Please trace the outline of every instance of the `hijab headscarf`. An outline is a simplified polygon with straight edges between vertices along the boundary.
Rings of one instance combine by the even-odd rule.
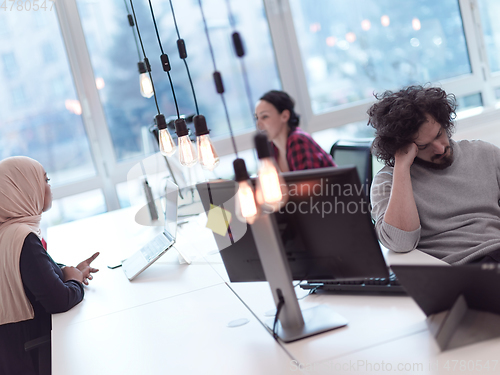
[[[17,156],[6,158],[0,162],[0,325],[32,319],[34,315],[33,308],[24,291],[20,270],[20,257],[23,244],[27,235],[33,232],[41,238],[40,223],[45,197],[45,171],[40,163],[28,157]]]

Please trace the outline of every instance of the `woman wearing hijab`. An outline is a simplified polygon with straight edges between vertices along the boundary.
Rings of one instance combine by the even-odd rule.
[[[273,143],[276,160],[282,172],[302,170],[336,166],[331,156],[327,153],[315,142],[311,136],[299,127],[299,117],[294,110],[294,101],[287,93],[282,91],[273,90],[264,94],[256,104],[255,113],[258,129],[266,131],[268,138]]]
[[[51,321],[50,314],[64,312],[70,309],[82,300],[84,295],[83,285],[93,278],[91,274],[97,271],[89,265],[100,253],[96,253],[76,267],[61,267],[51,259],[43,245],[39,226],[42,212],[47,211],[52,206],[52,196],[48,178],[42,165],[36,161],[27,157],[10,157],[0,162],[0,374],[37,374],[37,362],[24,349],[24,344],[28,341],[50,333]]]

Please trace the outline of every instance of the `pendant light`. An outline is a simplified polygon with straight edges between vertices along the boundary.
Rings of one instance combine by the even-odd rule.
[[[205,118],[203,115],[194,116],[193,120],[195,128],[197,140],[197,147],[198,159],[202,168],[212,171],[215,167],[219,164],[220,160],[211,141]]]
[[[263,206],[263,210],[271,212],[277,211],[288,200],[288,188],[278,168],[274,154],[271,150],[270,144],[265,133],[258,132],[254,139],[256,149],[260,164],[258,171],[256,194],[258,204]]]

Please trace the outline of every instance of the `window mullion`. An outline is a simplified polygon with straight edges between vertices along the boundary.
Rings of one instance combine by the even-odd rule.
[[[301,116],[301,127],[306,128],[313,116],[305,72],[291,12],[290,5],[288,0],[264,0],[272,40],[279,72],[284,91],[288,92],[296,100],[296,110]]]
[[[481,81],[483,106],[493,108],[496,102],[493,88],[491,84],[491,71],[489,65],[487,53],[485,45],[478,3],[477,0],[459,0],[461,10],[464,29],[468,47],[469,56],[473,73],[476,78]]]
[[[59,21],[76,89],[82,108],[83,122],[87,132],[94,161],[104,194],[108,210],[112,210],[120,208],[117,192],[112,180],[112,172],[116,163],[113,151],[111,139],[107,128],[104,114],[97,89],[95,83],[95,79],[78,11],[76,0],[56,0],[56,7]]]

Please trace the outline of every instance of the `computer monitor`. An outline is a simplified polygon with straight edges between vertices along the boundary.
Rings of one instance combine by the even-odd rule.
[[[355,167],[326,168],[285,173],[283,175],[289,189],[289,200],[283,208],[272,214],[277,223],[290,269],[294,280],[316,280],[355,279],[369,277],[388,277],[388,270],[377,239],[369,211],[369,205]],[[229,277],[232,282],[265,281],[265,276],[255,244],[251,226],[236,220],[234,198],[238,185],[234,181],[220,180],[196,185],[206,212],[215,206],[222,207],[231,219],[227,232],[224,236],[213,232]]]

